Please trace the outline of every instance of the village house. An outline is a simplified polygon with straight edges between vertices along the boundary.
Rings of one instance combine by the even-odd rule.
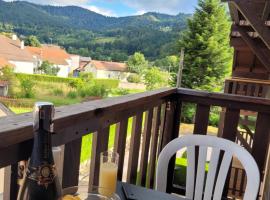
[[[36,68],[35,60],[31,54],[27,51],[24,45],[24,42],[19,40],[16,35],[13,35],[12,38],[7,37],[3,35],[0,35],[0,63],[2,66],[5,65],[13,66],[14,68],[14,72],[21,73],[33,74],[34,72],[35,66]]]
[[[76,69],[75,73],[80,72],[91,72],[96,77],[94,78],[106,79],[110,78],[115,79],[117,79],[121,81],[127,81],[127,78],[129,74],[127,67],[127,66],[125,63],[115,62],[104,61],[92,60],[88,58],[81,57],[80,62],[80,67],[77,69]]]
[[[58,67],[59,69],[57,76],[62,77],[68,77],[69,73],[72,72],[72,68],[75,68],[79,66],[79,56],[73,55],[68,54],[65,50],[58,46],[52,45],[43,45],[40,47],[26,47],[27,50],[31,53],[33,57],[35,57],[37,61],[39,66],[43,63],[41,62],[47,61],[53,64],[54,67]]]

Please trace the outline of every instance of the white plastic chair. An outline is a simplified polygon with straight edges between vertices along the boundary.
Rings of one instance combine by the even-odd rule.
[[[166,145],[164,149],[161,152],[158,161],[156,176],[156,189],[159,191],[166,192],[168,163],[169,163],[171,157],[179,150],[187,146],[187,158],[186,197],[187,199],[204,200],[214,200],[221,200],[223,189],[225,184],[226,178],[231,162],[233,155],[241,162],[246,172],[247,178],[247,183],[244,196],[244,200],[256,200],[260,181],[260,177],[258,167],[255,161],[248,151],[247,151],[242,147],[228,140],[227,140],[213,136],[197,135],[188,135],[175,139]],[[207,147],[212,147],[212,151],[207,175],[205,183],[205,168],[207,152]],[[195,146],[199,146],[199,151],[197,171],[196,182],[195,181]],[[224,150],[224,155],[221,164],[219,172],[217,172],[217,168],[221,150]],[[214,189],[215,179],[217,174],[217,181]],[[204,182],[205,184],[205,189],[204,188]]]

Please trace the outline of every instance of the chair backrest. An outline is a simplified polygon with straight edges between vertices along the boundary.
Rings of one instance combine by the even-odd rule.
[[[255,200],[257,197],[260,180],[260,176],[257,164],[249,152],[237,144],[227,140],[213,136],[197,135],[188,135],[173,140],[164,147],[159,156],[156,174],[156,189],[163,192],[166,192],[167,180],[167,175],[168,165],[171,158],[180,149],[187,147],[187,162],[186,185],[186,199],[205,200],[219,200],[222,198],[222,194],[228,172],[233,156],[234,156],[240,161],[246,172],[247,178],[246,191],[245,189],[244,200]],[[212,149],[207,176],[205,182],[205,170],[208,147]],[[196,182],[195,179],[195,146],[198,146],[199,150],[198,161],[196,173]],[[220,167],[218,172],[218,164],[221,156],[220,156],[222,149],[224,152]]]

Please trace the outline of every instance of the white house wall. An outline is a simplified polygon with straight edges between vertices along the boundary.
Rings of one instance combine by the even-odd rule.
[[[97,78],[104,79],[109,78],[114,79],[118,79],[122,81],[126,81],[128,75],[129,74],[125,72],[113,71],[101,70],[97,70],[96,77]]]
[[[97,69],[91,66],[91,64],[88,64],[86,67],[85,65],[84,72],[93,73],[94,77],[98,78],[97,75]]]
[[[58,71],[57,76],[60,77],[68,77],[69,72],[70,68],[70,66],[66,65],[58,65],[57,68],[58,66],[60,70]]]
[[[8,61],[11,63],[15,65],[14,72],[19,73],[33,74],[34,72],[34,66],[35,68],[34,62],[24,62],[12,61]]]
[[[80,63],[80,56],[75,55],[72,55],[71,57],[70,55],[71,61],[70,65],[71,63],[71,71],[72,71],[78,68]]]
[[[94,77],[96,78],[103,79],[107,79],[109,78],[114,79],[118,79],[124,82],[128,81],[127,80],[127,76],[128,77],[130,73],[126,72],[115,71],[101,70],[97,69],[89,64],[90,65],[88,65],[84,68],[84,72],[89,72],[93,73]]]

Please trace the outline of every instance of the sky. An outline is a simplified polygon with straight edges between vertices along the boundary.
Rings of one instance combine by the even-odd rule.
[[[141,14],[152,11],[162,13],[170,14],[175,15],[179,13],[190,13],[194,12],[194,7],[195,9],[198,0],[27,0],[27,1],[39,4],[44,4],[65,6],[66,5],[74,5],[83,7],[95,12],[108,16],[112,16],[117,17],[135,15]],[[5,0],[8,1],[13,1],[11,0]]]

